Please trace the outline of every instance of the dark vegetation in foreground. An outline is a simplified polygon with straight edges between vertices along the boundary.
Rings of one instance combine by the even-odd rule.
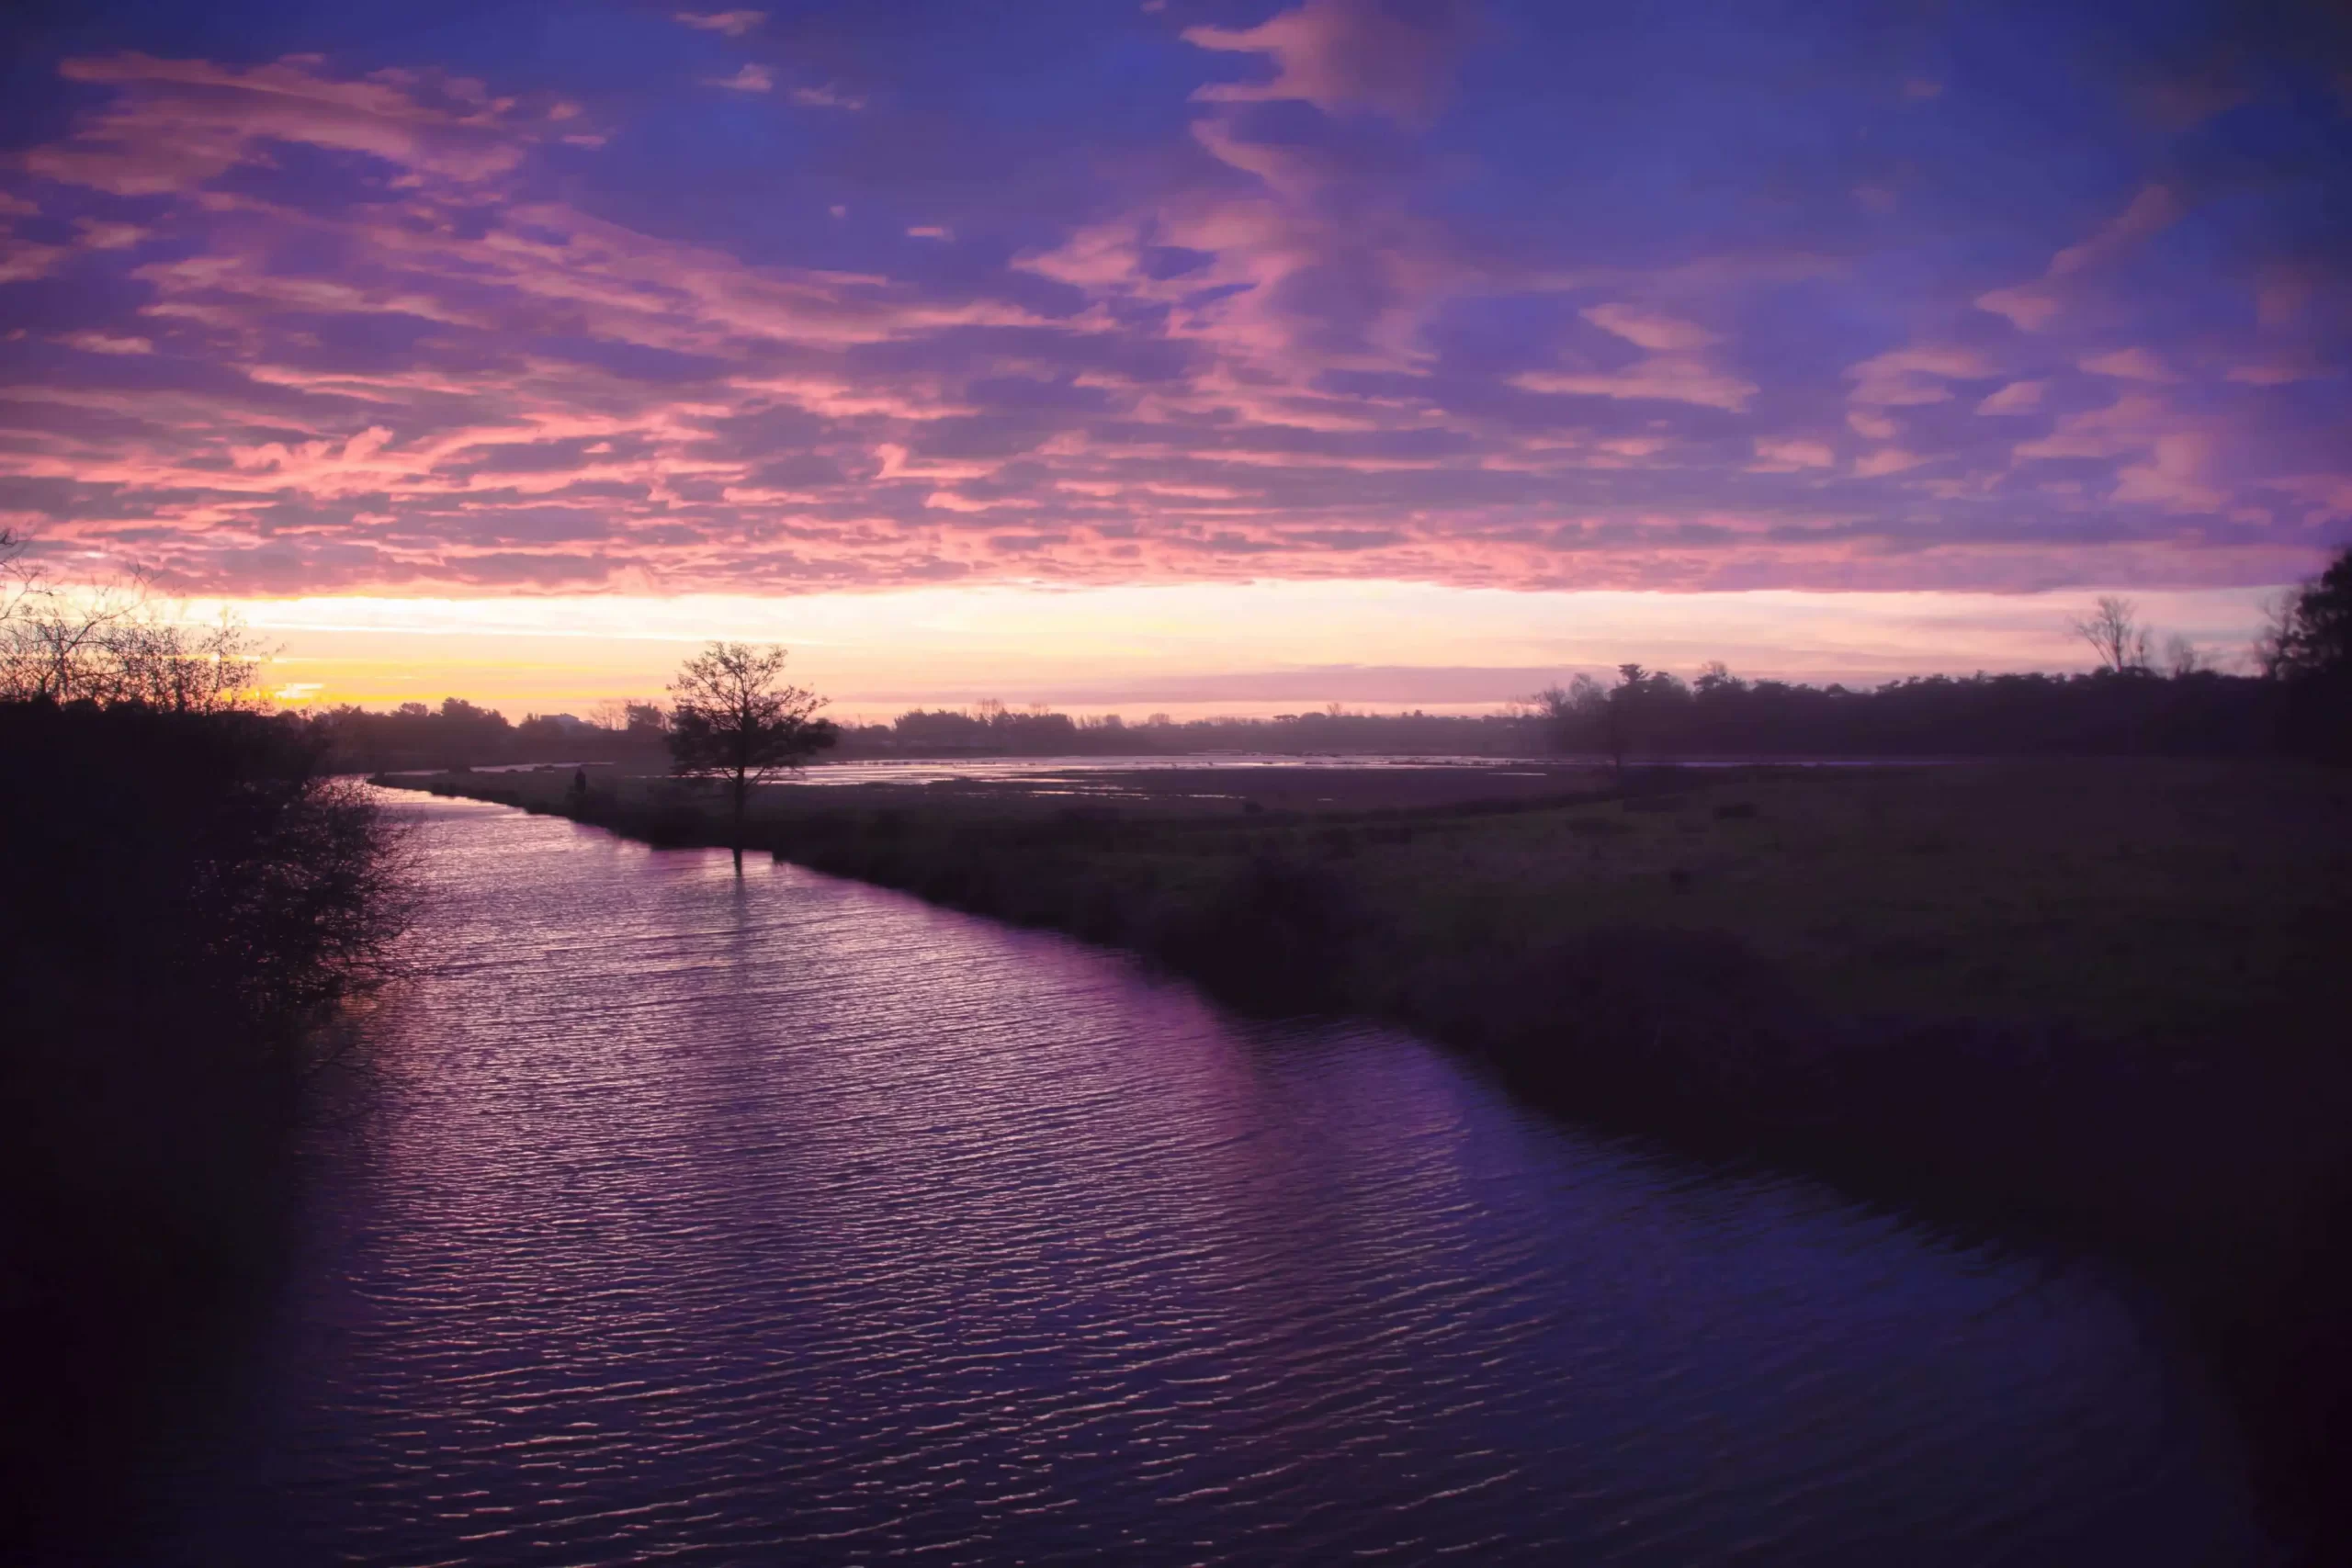
[[[179,1393],[187,1393],[266,1270],[283,1193],[281,1164],[301,1081],[322,1050],[314,1026],[334,1002],[378,978],[403,904],[394,848],[366,789],[322,773],[319,747],[306,729],[221,703],[179,713],[130,698],[115,703],[0,702],[0,1148],[1,1387],[6,1388],[0,1540],[40,1541],[44,1530],[72,1531],[49,1546],[93,1554],[116,1488]]]
[[[1892,769],[1595,770],[1503,801],[1451,796],[1435,806],[1382,807],[1371,774],[1323,791],[1347,806],[1296,810],[1319,786],[1285,771],[1194,773],[1197,784],[1080,798],[980,786],[781,788],[762,792],[747,841],[783,859],[1142,953],[1240,1006],[1392,1018],[1475,1055],[1521,1087],[1577,1116],[1724,1156],[1764,1158],[1999,1235],[2095,1248],[2136,1269],[2180,1306],[2248,1416],[2270,1493],[2312,1523],[2345,1474],[2337,1446],[2352,1369],[2341,1226],[2352,1216],[2345,1132],[2352,1094],[2345,1027],[2352,1004],[2352,773],[2299,762],[2073,761]],[[660,845],[723,844],[730,831],[714,796],[662,780],[596,784],[567,773],[438,778],[431,788],[569,815]]]

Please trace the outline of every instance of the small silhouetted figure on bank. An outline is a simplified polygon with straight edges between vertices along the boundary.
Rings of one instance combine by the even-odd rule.
[[[569,807],[573,815],[578,816],[587,805],[590,785],[583,767],[577,770],[570,786],[568,800]]]
[[[798,767],[838,740],[838,729],[831,721],[815,716],[826,699],[782,682],[786,649],[714,641],[703,653],[688,662],[670,688],[673,699],[668,739],[675,773],[684,776],[720,778],[728,782],[731,807],[730,845],[738,875],[741,871],[743,831],[750,789],[777,772]]]

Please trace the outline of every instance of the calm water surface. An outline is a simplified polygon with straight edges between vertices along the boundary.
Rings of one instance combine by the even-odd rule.
[[[2225,1424],[2128,1298],[2097,1275],[1965,1249],[1800,1183],[1702,1172],[1562,1129],[1410,1038],[1370,1029],[1248,1027],[1114,956],[763,862],[735,881],[721,853],[650,852],[571,824],[458,801],[412,806],[436,896],[417,940],[431,968],[365,1020],[372,1072],[314,1139],[311,1213],[274,1325],[200,1453],[162,1482],[169,1524],[140,1561],[173,1563],[1715,1563],[2236,1562],[2258,1556]]]

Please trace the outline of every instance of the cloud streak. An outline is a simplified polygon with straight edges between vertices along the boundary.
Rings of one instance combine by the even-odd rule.
[[[1771,132],[1682,147],[1688,117],[1736,112],[1770,39],[1686,65],[1688,102],[1615,96],[1547,10],[1312,1],[1247,25],[1182,27],[1153,13],[1072,34],[946,38],[934,59],[870,21],[810,25],[746,11],[612,19],[614,71],[558,71],[535,59],[369,63],[341,49],[259,60],[61,52],[49,129],[0,163],[0,515],[62,560],[141,559],[198,592],[801,592],[1002,581],[1078,584],[1370,578],[1510,588],[2034,589],[2080,582],[2256,583],[2294,575],[2349,530],[2352,320],[2335,168],[2221,191],[2183,177],[2138,125],[2069,127],[2147,167],[2058,175],[1996,115],[2000,84],[1852,61],[1791,119],[1874,115],[1903,164],[1774,174]],[[2309,112],[2251,94],[2208,124],[2262,126]],[[1017,113],[989,93],[1035,56],[1052,62]],[[1653,40],[1615,39],[1622,76]]]

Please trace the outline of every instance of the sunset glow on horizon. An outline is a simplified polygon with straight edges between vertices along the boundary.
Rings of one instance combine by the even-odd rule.
[[[1367,581],[1043,590],[1012,585],[775,599],[752,596],[394,599],[336,595],[298,600],[191,603],[198,619],[232,609],[277,651],[269,675],[284,699],[303,705],[353,702],[374,707],[458,695],[512,712],[582,712],[601,699],[656,696],[681,659],[711,637],[788,645],[794,678],[831,694],[842,716],[878,722],[914,705],[964,707],[989,698],[1087,713],[1256,716],[1341,705],[1355,710],[1492,713],[1549,683],[1632,659],[1689,677],[1714,659],[1750,677],[1865,684],[1926,673],[2084,668],[2088,653],[2067,628],[2090,594],[1529,592]],[[2258,589],[2143,593],[2137,601],[2153,625],[2189,639],[2222,668],[2238,664],[2263,607]]]
[[[800,672],[861,714],[992,695],[1105,711],[1265,712],[1329,701],[1474,712],[1617,660],[1852,682],[1934,671],[2082,668],[2064,624],[2098,592],[2122,592],[2227,662],[2245,646],[2264,599],[2352,536],[2352,273],[2346,268],[2352,102],[2340,61],[2213,7],[1984,6],[1934,19],[1833,11],[1741,18],[1695,3],[1627,13],[1528,4],[1157,0],[1134,6],[779,7],[708,13],[628,6],[92,7],[23,34],[0,141],[0,524],[31,540],[30,564],[68,582],[141,567],[169,592],[238,606],[282,655],[273,675],[290,700],[381,703],[458,694],[521,712],[655,691],[683,648],[719,634],[790,643]]]

